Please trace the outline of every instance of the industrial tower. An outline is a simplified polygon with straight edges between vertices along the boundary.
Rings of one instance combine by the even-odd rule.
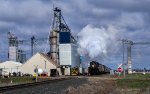
[[[61,13],[61,9],[57,7],[53,9],[54,13],[53,18],[52,28],[51,29],[49,38],[50,46],[50,58],[58,64],[59,64],[59,36],[60,32],[70,32],[70,30],[65,21]]]
[[[23,50],[21,50],[18,48],[18,44],[22,43],[23,42],[18,40],[18,39],[13,33],[9,32],[8,33],[9,47],[8,56],[8,60],[11,61],[19,62],[23,63],[26,59],[26,55],[24,53],[23,55]]]
[[[11,61],[17,61],[17,57],[18,57],[17,53],[18,49],[18,38],[13,34],[9,32],[8,33],[9,46],[8,59]]]
[[[70,70],[75,70],[73,69],[79,68],[80,64],[80,57],[78,53],[77,52],[77,47],[78,49],[77,43],[74,37],[71,35],[71,31],[65,21],[61,13],[61,9],[57,7],[53,9],[54,13],[52,28],[51,29],[49,38],[50,48],[50,58],[59,66],[58,69],[60,75],[71,75],[73,71]]]

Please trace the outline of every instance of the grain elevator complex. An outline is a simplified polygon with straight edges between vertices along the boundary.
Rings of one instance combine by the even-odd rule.
[[[98,75],[99,74],[104,73],[108,73],[111,69],[104,65],[94,60],[92,61],[86,62],[88,66],[85,70],[82,66],[82,63],[80,59],[81,58],[77,50],[78,50],[79,45],[77,42],[76,38],[72,35],[71,30],[64,19],[60,8],[56,7],[53,10],[52,24],[51,24],[49,33],[48,37],[49,38],[37,39],[35,36],[32,36],[30,41],[31,51],[31,56],[27,58],[27,54],[19,45],[24,43],[24,42],[28,40],[19,40],[17,36],[11,32],[8,32],[7,36],[8,40],[8,61],[7,61],[0,63],[0,75],[7,74],[11,74],[14,72],[21,73],[21,75],[28,74],[33,75],[37,75],[36,71],[34,71],[39,69],[38,74],[38,75],[42,75],[43,74],[48,76],[69,75],[73,75],[82,74],[86,72],[87,73],[92,72],[89,74],[95,74],[96,71]],[[125,76],[125,72],[129,74],[133,73],[131,50],[133,45],[141,45],[150,44],[150,42],[134,42],[130,40],[126,39],[122,39],[124,40],[121,40],[123,45],[123,59],[122,64],[123,68],[122,69]],[[34,48],[37,40],[41,40],[45,39],[48,43],[48,49],[49,50],[41,52],[39,51],[34,51]],[[125,55],[124,54],[124,47],[127,47],[127,55]],[[127,57],[127,64],[125,64],[125,56]],[[41,46],[46,48],[45,45],[47,45],[45,42],[43,42],[44,46]],[[125,70],[125,65],[127,65]]]
[[[72,71],[76,73],[76,74],[79,72],[75,71],[75,69],[79,69],[80,65],[80,56],[77,51],[78,47],[77,42],[73,36],[72,36],[70,28],[69,28],[64,19],[61,13],[61,9],[57,7],[53,9],[54,12],[53,17],[53,21],[50,32],[49,33],[49,45],[50,51],[45,53],[37,52],[39,53],[32,53],[34,52],[33,49],[35,39],[34,35],[31,39],[31,52],[32,56],[27,60],[26,59],[26,54],[22,53],[25,52],[19,48],[19,44],[22,44],[23,42],[23,41],[18,39],[12,32],[8,32],[9,49],[8,54],[8,60],[10,61],[9,64],[4,62],[0,64],[0,73],[1,75],[6,74],[8,75],[11,74],[17,70],[17,72],[21,73],[21,75],[29,74],[32,75],[37,75],[35,70],[37,69],[38,71],[38,75],[42,75],[43,74],[48,76],[67,75],[72,75]],[[10,66],[9,68],[6,67],[6,63],[8,65],[14,65],[14,67],[15,71],[9,71],[11,70]],[[19,61],[20,63],[18,66],[13,64],[15,61],[18,65]],[[5,69],[5,74],[4,72]]]
[[[50,57],[53,61],[59,65],[60,65],[60,70],[64,70],[60,72],[62,72],[62,74],[70,75],[71,74],[70,69],[74,67],[78,67],[79,69],[80,61],[80,57],[78,53],[77,52],[77,43],[73,36],[71,35],[71,31],[67,24],[66,23],[61,13],[61,10],[57,7],[55,8],[54,9],[54,16],[53,21],[52,28],[50,32],[50,38],[49,36],[50,46]]]

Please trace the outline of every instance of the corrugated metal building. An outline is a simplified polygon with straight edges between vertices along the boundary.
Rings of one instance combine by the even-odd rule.
[[[79,68],[80,64],[80,56],[77,51],[78,46],[77,45],[74,41],[73,37],[71,37],[71,33],[69,32],[60,32],[59,35],[59,61],[62,71],[63,69],[62,74],[65,75],[71,75],[71,68],[75,68],[73,67]]]
[[[58,61],[60,61],[60,65],[65,66],[75,67],[79,67],[80,65],[80,58],[78,53],[77,52],[77,45],[73,44],[69,43],[71,44],[59,44],[59,56],[60,60]]]
[[[57,67],[56,63],[53,63],[55,62],[51,60],[46,54],[41,53],[37,53],[34,55],[27,61],[21,66],[21,73],[26,74],[36,75],[35,74],[35,70],[37,66],[38,69],[42,69],[44,73],[45,72],[49,74],[47,75],[50,76],[51,72],[50,73],[51,69],[57,69]]]

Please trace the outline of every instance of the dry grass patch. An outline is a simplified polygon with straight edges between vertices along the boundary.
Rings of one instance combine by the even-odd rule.
[[[88,83],[80,86],[76,88],[70,87],[66,90],[66,94],[121,94],[119,93],[121,92],[117,91],[115,81],[109,80],[103,80],[96,78],[89,78],[88,81]]]

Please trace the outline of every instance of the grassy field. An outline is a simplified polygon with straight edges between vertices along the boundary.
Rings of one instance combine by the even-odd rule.
[[[117,82],[117,86],[120,88],[130,88],[128,89],[133,88],[141,88],[141,89],[150,87],[150,79],[117,79],[116,82]]]
[[[0,78],[0,86],[12,85],[26,83],[33,82],[33,80],[34,82],[33,77],[10,77],[8,78]]]
[[[103,79],[99,77],[100,78],[96,77],[98,78],[91,78],[93,77],[88,78],[88,81],[89,83],[83,85],[78,87],[79,88],[76,88],[70,87],[66,90],[67,94],[85,94],[86,91],[86,94],[150,94],[150,74],[142,75],[144,74],[134,74],[132,75],[126,75],[126,78],[115,76],[118,78],[114,79]]]
[[[144,74],[146,75],[142,74],[129,74],[125,76],[127,77],[125,78],[137,79],[150,78],[150,74]]]
[[[131,93],[136,94],[150,94],[150,74],[144,74],[146,75],[142,74],[129,74],[131,75],[126,75],[126,78],[118,79],[116,81],[117,87],[122,90],[122,92],[130,93],[131,94]]]

